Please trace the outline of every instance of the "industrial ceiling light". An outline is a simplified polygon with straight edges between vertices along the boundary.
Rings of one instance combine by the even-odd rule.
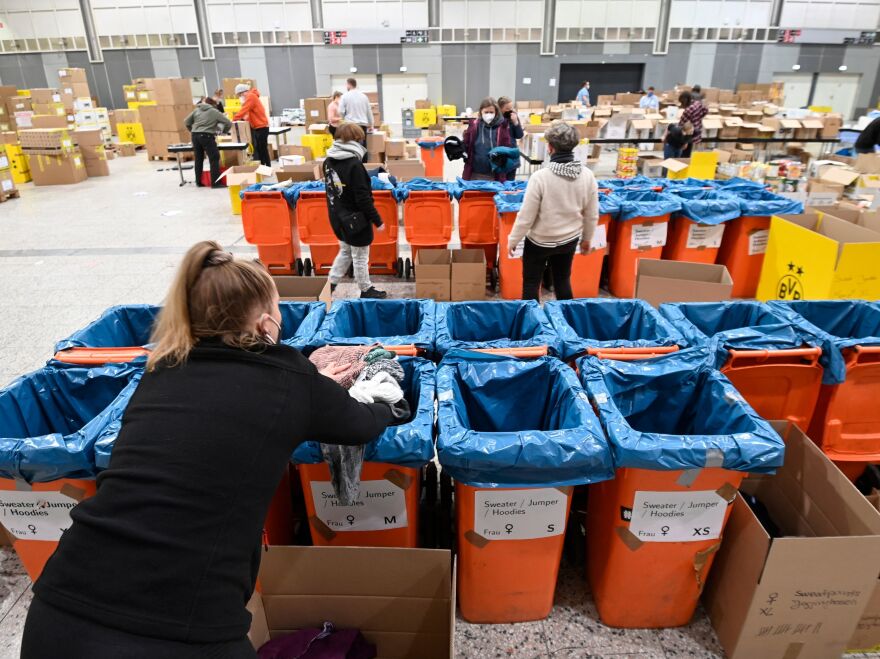
[[[794,64],[791,69],[797,71],[801,69],[801,65],[799,64]]]
[[[848,70],[848,66],[846,65],[842,65],[838,67],[838,69],[839,71],[844,72]]]
[[[355,68],[354,66],[350,68],[350,72],[353,73],[357,73],[358,70],[356,66]]]

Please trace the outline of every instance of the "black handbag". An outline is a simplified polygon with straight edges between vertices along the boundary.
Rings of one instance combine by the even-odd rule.
[[[341,200],[341,194],[335,184],[333,177],[339,178],[338,174],[330,167],[329,160],[325,160],[323,167],[325,189],[327,193],[328,209],[331,218],[335,220],[343,239],[347,242],[349,238],[354,238],[363,232],[369,226],[369,222],[364,213],[357,211],[351,211],[345,208]]]

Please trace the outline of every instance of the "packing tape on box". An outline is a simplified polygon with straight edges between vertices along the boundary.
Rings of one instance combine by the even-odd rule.
[[[720,547],[720,541],[707,548],[698,552],[694,555],[694,559],[693,563],[698,587],[698,592],[702,593],[705,583],[703,576],[703,572],[712,555],[716,553]]]
[[[404,491],[406,491],[412,483],[412,478],[408,475],[396,469],[390,469],[385,472],[384,477],[386,480]]]

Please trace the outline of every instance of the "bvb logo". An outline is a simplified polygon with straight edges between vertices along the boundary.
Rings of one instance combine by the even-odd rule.
[[[784,300],[801,300],[804,296],[804,288],[800,278],[804,273],[803,268],[796,265],[792,262],[788,263],[788,273],[783,276],[779,281],[777,287],[777,299]]]

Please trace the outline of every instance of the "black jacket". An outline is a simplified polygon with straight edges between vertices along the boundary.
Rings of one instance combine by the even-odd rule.
[[[855,143],[855,148],[867,151],[872,151],[880,142],[880,118],[874,120],[866,127],[862,131]]]
[[[389,406],[358,404],[340,385],[321,375],[301,353],[287,346],[267,346],[263,351],[248,351],[209,341],[193,350],[186,365],[145,374],[126,411],[108,469],[99,475],[97,494],[72,509],[72,523],[33,589],[37,596],[53,606],[113,628],[140,635],[189,642],[215,642],[241,639],[248,633],[250,617],[245,608],[254,588],[259,565],[262,530],[269,505],[294,448],[307,439],[354,446],[377,437],[392,420]]]
[[[336,159],[328,158],[325,162],[325,186],[327,190],[329,219],[336,237],[350,245],[360,247],[369,246],[373,240],[373,231],[372,226],[381,227],[383,222],[374,204],[370,177],[361,161],[356,158]],[[342,213],[359,212],[363,214],[367,221],[363,230],[354,236],[346,236],[341,232],[340,217]],[[342,190],[339,204],[333,203],[333,196],[329,186],[334,186],[341,182]]]

